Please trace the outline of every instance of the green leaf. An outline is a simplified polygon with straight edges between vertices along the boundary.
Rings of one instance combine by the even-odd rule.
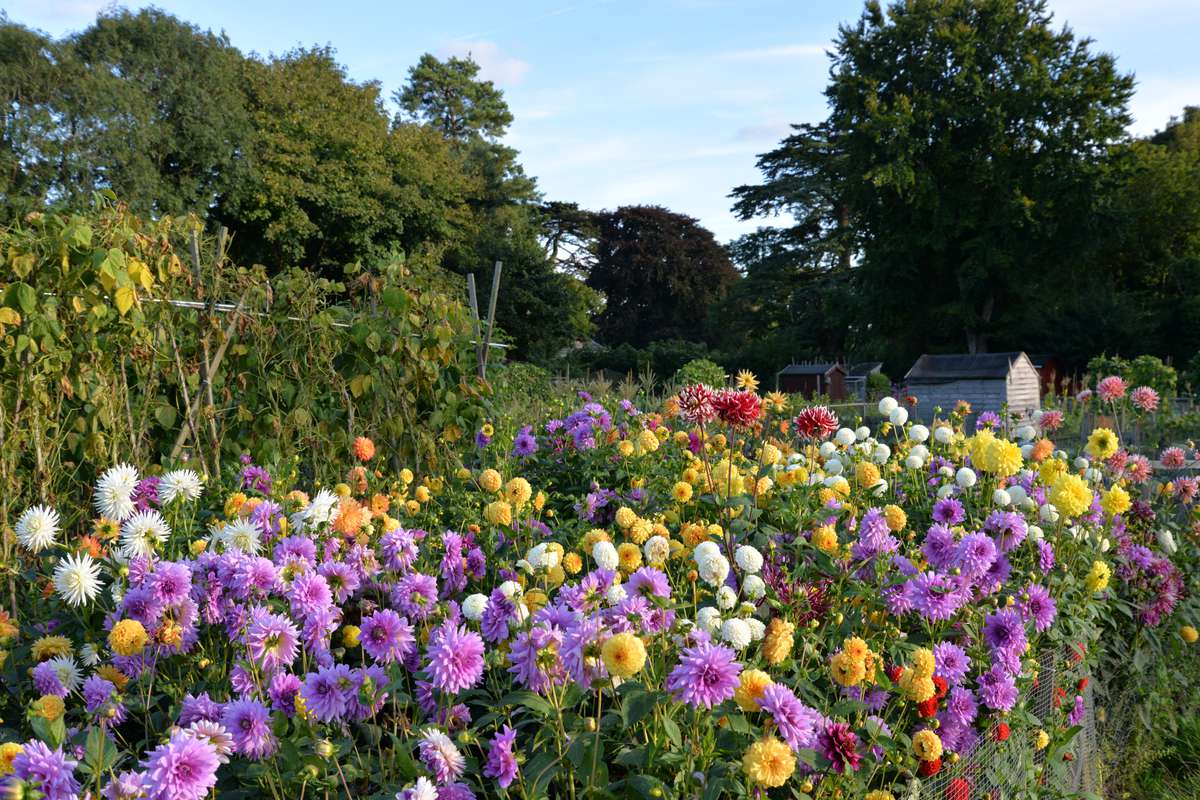
[[[648,715],[654,708],[657,698],[657,694],[641,690],[635,690],[628,693],[621,702],[621,717],[626,727],[632,727]]]
[[[669,717],[663,717],[663,725],[664,729],[673,746],[677,749],[681,749],[682,737],[678,724],[674,720]]]
[[[538,715],[547,717],[553,714],[554,709],[550,702],[544,698],[530,691],[522,690],[512,692],[502,698],[499,705],[520,705],[529,709]]]

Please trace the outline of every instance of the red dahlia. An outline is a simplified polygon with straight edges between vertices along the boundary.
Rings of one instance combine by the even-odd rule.
[[[947,787],[945,795],[946,800],[969,800],[970,797],[971,785],[966,779],[959,777],[952,780]]]
[[[762,410],[762,399],[753,392],[722,389],[715,393],[712,399],[712,404],[721,420],[734,427],[743,428],[751,426],[760,417]]]
[[[818,440],[822,440],[833,434],[837,430],[839,422],[837,416],[828,408],[824,406],[814,406],[803,409],[794,419],[793,423],[800,437]]]
[[[941,757],[927,761],[921,761],[918,768],[918,774],[922,777],[930,777],[937,774],[940,770],[942,766]]]
[[[993,734],[994,738],[997,742],[1002,742],[1007,740],[1010,735],[1010,726],[1004,722],[999,722],[996,729]]]
[[[680,416],[691,424],[702,424],[710,421],[716,417],[716,410],[713,403],[714,393],[710,388],[703,384],[692,384],[681,389],[677,398]]]

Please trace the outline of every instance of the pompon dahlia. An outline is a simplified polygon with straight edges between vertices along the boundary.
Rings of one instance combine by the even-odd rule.
[[[739,685],[741,666],[735,659],[734,651],[726,647],[706,642],[684,650],[680,662],[667,678],[666,686],[678,699],[695,707],[711,708],[732,697]]]
[[[717,411],[714,405],[714,391],[704,384],[691,384],[681,389],[676,399],[680,416],[691,424],[703,424],[712,420],[717,416]]]
[[[722,389],[714,394],[712,401],[713,406],[721,420],[731,426],[739,428],[749,427],[757,421],[762,414],[763,402],[761,397],[749,391],[740,391],[729,389]]]
[[[803,409],[793,420],[793,425],[798,435],[804,438],[816,440],[824,440],[837,431],[839,423],[837,415],[831,410],[825,406],[813,406]]]
[[[427,653],[429,660],[428,673],[432,684],[441,691],[454,694],[474,686],[482,676],[484,667],[484,643],[479,635],[448,620],[430,634]]]

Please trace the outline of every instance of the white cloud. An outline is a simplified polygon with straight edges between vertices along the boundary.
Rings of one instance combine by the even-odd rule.
[[[502,86],[512,86],[521,82],[532,67],[529,63],[513,56],[503,53],[499,45],[488,40],[456,40],[447,44],[442,50],[442,55],[469,57],[480,66],[480,74],[483,79],[493,81]]]
[[[740,50],[727,51],[717,54],[717,58],[728,61],[751,61],[810,58],[823,56],[830,46],[823,44],[792,44],[786,45]]]
[[[792,134],[793,130],[790,123],[777,121],[745,126],[738,128],[734,135],[735,140],[746,142],[758,142],[766,140],[776,142]]]

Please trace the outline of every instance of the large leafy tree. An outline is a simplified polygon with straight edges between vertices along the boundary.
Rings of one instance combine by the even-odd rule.
[[[994,345],[1020,346],[1022,326],[1036,311],[1029,300],[1045,288],[1060,291],[1075,278],[1095,240],[1100,217],[1093,213],[1109,184],[1109,146],[1123,138],[1133,78],[1119,73],[1111,56],[1093,53],[1089,42],[1055,26],[1043,0],[907,0],[886,7],[872,0],[856,23],[839,28],[826,95],[831,109],[823,123],[801,127],[761,163],[766,183],[737,190],[738,210],[747,215],[776,210],[793,213],[799,223],[790,231],[799,260],[853,262],[863,327],[898,368],[924,349],[985,350]]]
[[[642,348],[652,341],[669,339],[711,341],[716,338],[708,323],[709,307],[724,298],[739,276],[726,252],[696,219],[656,206],[629,206],[597,215],[596,259],[586,284],[604,295],[605,305],[597,320],[599,337],[606,345],[626,343]]]
[[[496,308],[496,323],[511,337],[517,357],[547,359],[557,350],[588,333],[591,295],[578,279],[557,268],[553,252],[546,251],[541,200],[535,181],[524,173],[516,150],[501,143],[512,117],[501,91],[491,82],[479,79],[479,65],[469,59],[451,57],[443,61],[426,53],[410,71],[408,82],[393,98],[402,110],[395,125],[415,122],[439,134],[449,144],[465,174],[475,181],[475,191],[468,200],[476,224],[472,235],[458,247],[447,248],[442,265],[459,274],[476,273],[481,292],[480,304],[486,303],[495,261],[503,262],[502,285]]]
[[[218,215],[237,232],[237,255],[275,269],[298,263],[338,276],[344,264],[370,260],[397,246],[410,252],[431,239],[447,239],[461,234],[446,227],[451,219],[469,227],[470,216],[465,204],[475,182],[464,176],[441,139],[413,126],[392,127],[382,106],[378,84],[351,82],[329,48],[296,51],[267,62],[248,59],[245,65],[245,87],[256,130],[247,151],[255,168],[221,198]]]

